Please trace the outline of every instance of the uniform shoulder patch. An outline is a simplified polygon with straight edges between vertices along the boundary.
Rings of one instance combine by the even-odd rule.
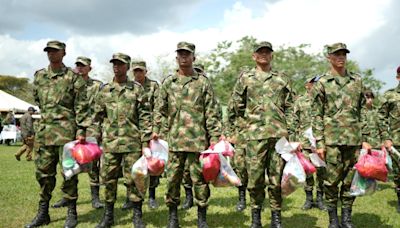
[[[162,80],[162,85],[165,81],[166,82],[170,80],[172,80],[173,76],[173,74],[170,74]]]
[[[37,70],[35,73],[35,75],[41,73],[46,73],[47,69],[45,68],[44,68]]]
[[[101,84],[101,87],[100,85],[99,90],[102,90],[104,88],[109,87],[109,83],[103,83],[105,84]]]

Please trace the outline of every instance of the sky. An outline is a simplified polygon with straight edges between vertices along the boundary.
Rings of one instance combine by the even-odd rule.
[[[196,44],[196,52],[206,54],[216,47],[217,43],[226,40],[235,41],[245,36],[252,36],[260,40],[270,41],[274,46],[287,45],[311,44],[309,52],[321,53],[324,45],[339,42],[346,43],[351,52],[347,58],[357,61],[363,69],[370,68],[374,69],[374,76],[387,83],[381,91],[395,87],[398,83],[395,78],[396,69],[400,64],[400,46],[397,42],[400,38],[400,1],[392,0],[225,0],[149,0],[145,1],[119,0],[70,0],[66,1],[54,0],[0,0],[0,74],[32,78],[35,71],[48,65],[47,57],[43,50],[47,41],[55,39],[65,42],[67,46],[64,62],[67,66],[74,67],[75,57],[83,55],[92,58],[92,77],[107,81],[112,77],[110,59],[113,53],[122,52],[148,62],[150,78],[160,78],[158,70],[160,62],[174,63],[174,52],[179,41],[188,41]]]

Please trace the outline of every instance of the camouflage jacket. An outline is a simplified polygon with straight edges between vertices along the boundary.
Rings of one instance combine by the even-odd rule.
[[[154,109],[155,103],[155,102],[157,99],[159,90],[159,86],[157,82],[146,77],[145,76],[145,80],[143,85],[142,85],[144,89],[144,93],[145,93],[149,103],[149,109],[151,116],[151,122],[153,126]],[[165,124],[164,120],[162,123]]]
[[[244,131],[246,127],[245,123],[244,118],[239,116],[234,107],[234,103],[233,99],[230,99],[228,103],[227,110],[227,121],[225,125],[224,131],[224,135],[231,138],[236,139],[235,142],[236,140],[235,148],[246,148],[246,141],[244,137]]]
[[[382,105],[379,110],[380,127],[382,134],[382,140],[391,139],[396,146],[400,146],[400,83],[395,89],[391,89],[384,93]]]
[[[314,136],[317,140],[317,148],[325,148],[325,145],[361,145],[361,107],[363,99],[363,88],[362,81],[360,76],[351,72],[347,71],[345,76],[334,75],[329,71],[321,76],[321,77],[318,81],[314,83],[313,90],[313,95],[312,114],[313,118],[312,125]]]
[[[145,95],[143,88],[140,84],[128,79],[127,83],[119,84],[114,81],[104,86],[96,97],[94,113],[95,118],[94,121],[99,123],[101,127],[101,131],[102,139],[103,148],[105,153],[121,153],[141,151],[142,147],[147,146],[151,135],[151,119],[149,108],[149,104]]]
[[[304,132],[309,128],[312,126],[312,116],[311,111],[312,102],[311,95],[309,95],[306,91],[306,93],[298,97],[295,102],[294,107],[294,123],[296,127],[295,134],[295,140],[301,143],[303,148],[306,149],[310,149],[311,147],[309,140],[304,136]]]
[[[159,96],[155,105],[153,131],[159,134],[163,132],[167,132],[167,139],[171,151],[180,152],[200,152],[208,148],[210,140],[216,143],[221,133],[221,109],[215,98],[211,84],[208,78],[202,74],[196,72],[191,76],[183,76],[176,73],[168,77],[164,80],[160,89]]]
[[[71,69],[64,66],[59,72],[53,72],[50,67],[39,70],[35,73],[33,85],[34,98],[41,111],[41,117],[34,142],[38,145],[63,145],[68,142],[75,139],[79,135],[85,136],[86,129],[91,123],[88,106],[86,84],[82,77],[74,73]]]
[[[93,120],[94,118],[94,113],[95,99],[103,85],[104,84],[100,81],[95,79],[90,78],[86,81],[87,91],[87,96],[89,108],[90,115]],[[93,121],[92,126],[90,126],[87,130],[87,137],[92,136],[97,138],[98,137],[100,136],[96,135],[96,132],[99,132],[99,129],[95,130],[95,128],[99,128],[98,123],[94,122]]]
[[[20,124],[21,134],[22,138],[26,138],[34,135],[33,120],[32,116],[28,113],[30,112],[26,112],[20,119]]]
[[[290,78],[281,73],[274,71],[267,73],[256,71],[256,69],[251,69],[242,73],[235,85],[231,99],[233,103],[233,111],[229,112],[234,113],[235,117],[229,117],[235,119],[244,118],[245,129],[243,131],[243,136],[245,140],[254,140],[285,137],[294,140],[293,109],[293,97]]]
[[[378,148],[382,145],[382,141],[380,127],[379,113],[377,108],[376,107],[372,107],[372,109],[364,108],[361,110],[362,130],[362,142],[368,142],[372,147],[373,148]]]

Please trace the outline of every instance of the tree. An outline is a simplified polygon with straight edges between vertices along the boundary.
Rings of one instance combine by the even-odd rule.
[[[28,78],[23,78],[11,76],[4,75],[0,75],[0,90],[2,90],[8,93],[25,101],[33,104],[34,103],[33,92],[33,85],[30,83]]]

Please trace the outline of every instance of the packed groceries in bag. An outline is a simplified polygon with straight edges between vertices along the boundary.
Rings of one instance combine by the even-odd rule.
[[[151,154],[150,156],[146,156],[147,160],[149,174],[152,176],[158,176],[162,174],[165,170],[166,164],[167,166],[168,156],[168,143],[163,140],[160,139],[156,140],[151,140],[150,143],[150,150]]]
[[[377,188],[377,184],[376,180],[372,179],[365,178],[361,176],[358,172],[359,171],[355,171],[355,174],[352,181],[350,189],[350,195],[353,196],[360,196],[369,195],[373,194],[376,190]]]
[[[67,180],[73,176],[81,172],[88,172],[92,166],[92,162],[100,158],[102,154],[101,148],[97,144],[97,142],[93,137],[87,138],[85,143],[79,143],[78,140],[72,141],[65,144],[63,148],[63,157],[62,161],[63,171],[64,175]]]
[[[382,146],[382,150],[366,150],[362,149],[360,153],[360,156],[357,163],[355,164],[355,168],[362,177],[370,179],[373,179],[385,182],[387,181],[388,171],[386,164],[387,162],[387,158],[386,160],[387,153],[386,149]]]
[[[211,147],[205,151],[201,152],[200,161],[204,178],[206,182],[210,182],[216,187],[241,186],[241,181],[233,170],[227,159],[223,156],[233,157],[234,153],[234,149],[232,145],[228,142],[224,140],[220,140],[219,142]]]
[[[150,176],[148,170],[148,166],[147,159],[145,155],[142,155],[132,166],[131,171],[132,177],[136,187],[141,195],[143,196],[145,195],[149,185]]]

